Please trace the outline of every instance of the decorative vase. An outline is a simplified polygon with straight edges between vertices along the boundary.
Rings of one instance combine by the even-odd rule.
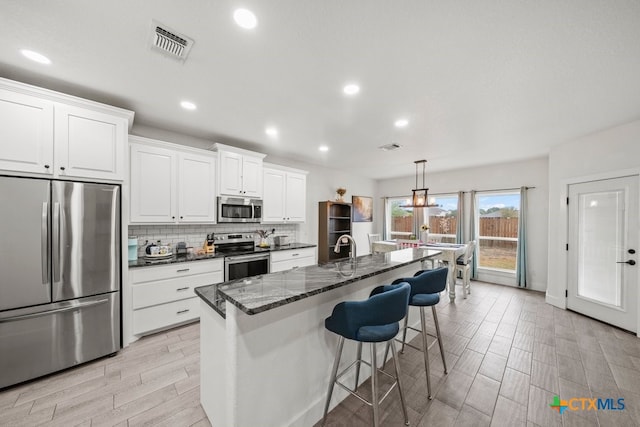
[[[420,239],[422,243],[427,243],[428,241],[428,231],[422,231],[421,233],[421,237]]]
[[[259,247],[265,248],[270,246],[268,241],[266,237],[262,237],[260,240],[259,245]]]
[[[336,198],[336,201],[339,202],[344,202],[344,201],[343,197],[347,190],[344,188],[338,188],[336,191],[338,195]]]

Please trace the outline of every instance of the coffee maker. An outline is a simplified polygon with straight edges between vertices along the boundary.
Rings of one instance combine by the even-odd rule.
[[[214,233],[210,233],[209,235],[208,233],[204,244],[204,249],[207,254],[210,254],[215,253],[215,247],[214,242],[215,238],[214,237]]]

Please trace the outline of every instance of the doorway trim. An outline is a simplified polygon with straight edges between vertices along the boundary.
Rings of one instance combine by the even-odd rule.
[[[616,170],[568,178],[560,179],[560,198],[555,202],[560,204],[558,223],[559,223],[558,231],[564,238],[563,247],[569,240],[569,212],[566,200],[569,195],[569,186],[573,184],[637,175],[640,180],[640,167],[626,169]],[[552,295],[547,292],[546,297],[547,302],[559,308],[567,310],[567,299],[565,295],[568,289],[568,261],[567,250],[561,249],[558,264],[559,269],[558,274],[558,280],[563,280],[562,296]],[[636,336],[640,337],[640,314],[637,323],[637,331]],[[640,282],[640,269],[636,269],[636,273]],[[638,307],[640,307],[640,292],[638,292]],[[640,193],[638,195],[640,200]]]

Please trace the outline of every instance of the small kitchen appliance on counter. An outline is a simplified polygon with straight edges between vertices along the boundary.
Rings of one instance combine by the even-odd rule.
[[[215,233],[209,233],[211,234],[207,234],[206,241],[205,239],[204,249],[206,253],[210,254],[215,253]]]
[[[128,239],[128,261],[136,261],[138,257],[138,238],[135,236],[129,236]]]
[[[290,244],[289,237],[290,236],[276,236],[272,239],[274,239],[274,242],[275,246],[279,247],[280,246],[285,246]]]
[[[177,256],[186,256],[188,252],[187,250],[187,246],[185,242],[179,242],[176,244],[175,251]]]

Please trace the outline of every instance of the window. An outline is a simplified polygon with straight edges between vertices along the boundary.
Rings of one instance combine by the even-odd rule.
[[[385,239],[409,239],[414,233],[414,223],[413,208],[405,208],[400,206],[411,204],[410,196],[405,197],[388,198],[386,202],[386,228]]]
[[[520,194],[517,192],[502,192],[500,193],[490,193],[476,194],[476,207],[478,251],[478,267],[488,269],[510,272],[516,271]]]
[[[429,229],[428,240],[447,243],[456,243],[456,237],[457,217],[458,205],[458,195],[440,195],[430,198],[429,204],[436,204],[439,206],[428,208],[428,221]]]

